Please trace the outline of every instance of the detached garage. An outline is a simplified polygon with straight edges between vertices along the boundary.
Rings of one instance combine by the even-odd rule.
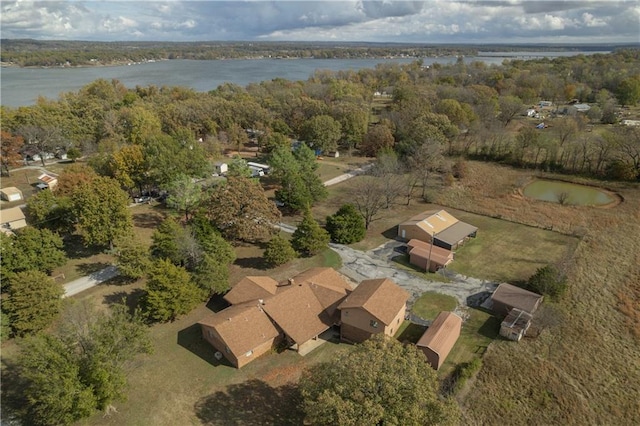
[[[15,187],[8,187],[0,190],[0,197],[1,199],[9,202],[18,201],[23,199],[23,196],[22,191]]]

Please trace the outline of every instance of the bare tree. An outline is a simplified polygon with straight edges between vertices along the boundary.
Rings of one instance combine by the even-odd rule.
[[[371,223],[375,220],[380,219],[376,216],[386,206],[386,200],[382,189],[381,180],[376,177],[367,175],[356,178],[355,182],[350,191],[350,199],[354,204],[359,212],[365,220],[365,227],[368,229]]]
[[[409,155],[407,163],[410,173],[417,176],[422,187],[422,198],[424,199],[428,183],[428,179],[431,173],[442,165],[444,160],[442,144],[436,140],[429,140],[423,144]]]
[[[46,154],[52,153],[62,141],[62,136],[60,131],[58,128],[49,126],[45,127],[30,125],[20,127],[17,133],[23,137],[27,145],[32,146],[36,148],[40,157],[43,168],[45,165],[45,158]]]

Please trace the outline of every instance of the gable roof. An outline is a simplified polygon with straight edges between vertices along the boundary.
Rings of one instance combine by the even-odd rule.
[[[441,247],[433,245],[417,239],[411,239],[406,245],[410,248],[409,254],[418,256],[424,259],[429,259],[429,255],[431,255],[431,260],[437,264],[442,265],[446,265],[453,260],[453,254],[451,251]]]
[[[268,298],[276,294],[278,283],[270,277],[264,276],[247,276],[238,282],[231,290],[226,293],[223,297],[227,302],[233,305],[251,301]]]
[[[419,347],[427,347],[439,355],[441,359],[446,357],[455,344],[459,336],[462,323],[462,319],[457,315],[451,312],[440,312],[432,323],[416,344]]]
[[[41,181],[47,184],[51,184],[53,182],[57,182],[57,178],[52,176],[45,173],[43,173],[37,178]]]
[[[320,334],[332,325],[332,321],[315,295],[310,286],[302,284],[294,284],[285,291],[280,292],[276,295],[264,301],[263,308],[268,315],[273,319],[284,332],[288,336],[297,344],[303,343]]]
[[[501,283],[491,297],[492,301],[495,302],[501,303],[512,308],[517,308],[531,314],[534,313],[543,296],[516,286],[506,283]]]
[[[293,278],[293,284],[304,284],[309,286],[327,314],[332,317],[336,312],[337,305],[353,288],[344,277],[332,268],[326,267],[317,267],[306,270]]]
[[[22,198],[22,191],[16,187],[6,187],[1,189],[0,188],[0,192],[1,192],[7,195],[7,196],[12,195],[19,194]]]
[[[428,233],[431,234],[439,233],[456,223],[459,220],[444,210],[431,210],[419,214],[402,223],[402,225],[414,225]]]
[[[249,303],[231,306],[208,317],[200,321],[199,324],[213,328],[221,339],[233,354],[237,356],[244,354],[263,343],[272,339],[279,335],[278,331],[271,321],[258,304]]]
[[[25,220],[25,215],[20,207],[13,207],[6,209],[0,210],[0,223],[4,224],[13,222],[21,220]]]
[[[337,309],[358,308],[363,309],[375,317],[386,325],[389,325],[409,298],[409,294],[388,278],[382,278],[362,281],[344,300]]]

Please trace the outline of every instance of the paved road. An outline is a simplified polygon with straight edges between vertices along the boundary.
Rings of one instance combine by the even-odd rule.
[[[119,273],[116,266],[109,266],[88,276],[82,277],[68,283],[64,285],[65,292],[63,297],[70,297],[96,285],[113,278],[117,276]]]

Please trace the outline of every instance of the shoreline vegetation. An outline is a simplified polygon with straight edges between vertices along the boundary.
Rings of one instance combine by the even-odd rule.
[[[498,52],[594,52],[611,51],[631,45],[605,45],[601,44],[583,45],[538,44],[534,45],[437,45],[381,43],[261,42],[121,42],[53,41],[1,39],[2,50],[0,54],[0,66],[5,67],[35,68],[86,67],[117,66],[176,59],[198,60],[269,59],[388,59],[463,56],[480,56]],[[518,59],[505,54],[505,59]]]

